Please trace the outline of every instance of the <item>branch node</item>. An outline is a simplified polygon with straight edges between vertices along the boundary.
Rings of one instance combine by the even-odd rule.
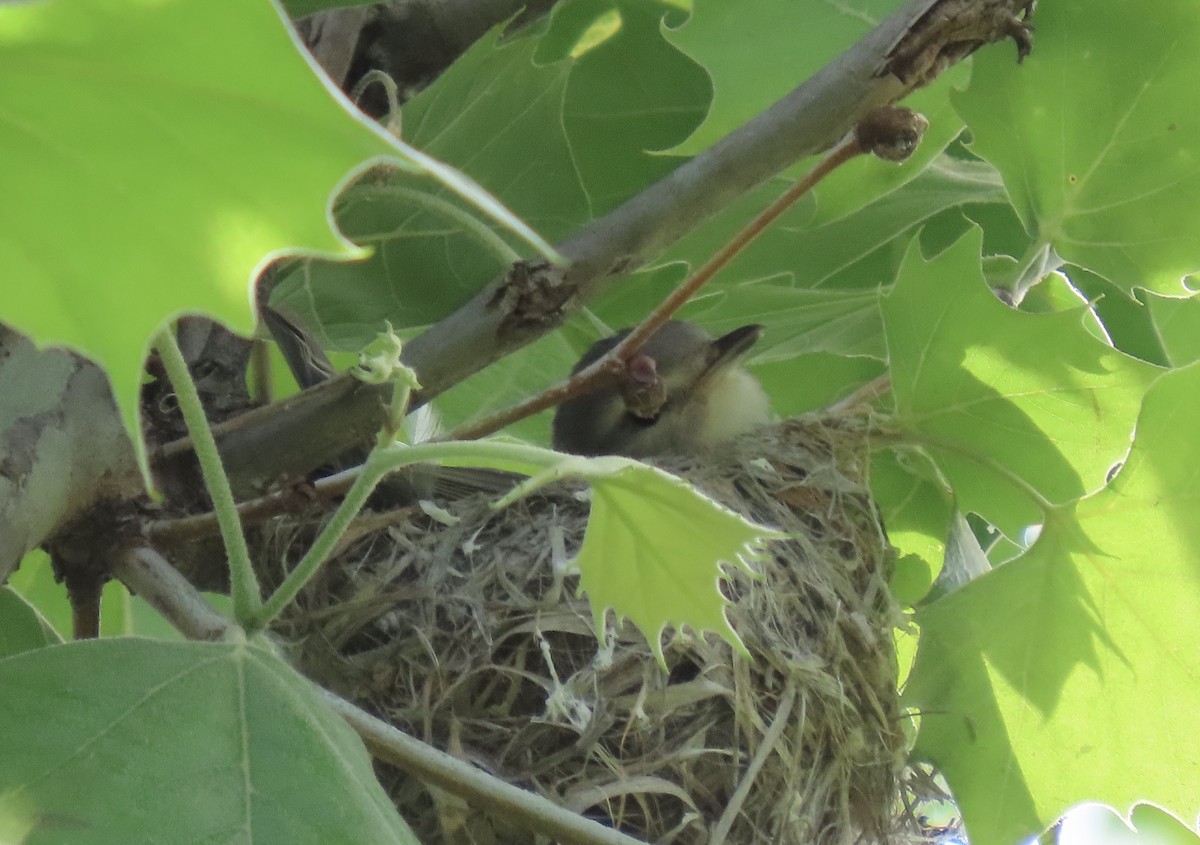
[[[883,106],[873,110],[857,124],[854,131],[856,139],[863,149],[884,160],[896,162],[905,161],[916,149],[930,123],[923,115],[910,109],[896,106]]]
[[[568,313],[574,310],[578,287],[566,278],[566,269],[541,259],[515,262],[486,306],[490,309],[501,309],[505,312],[498,329],[498,336],[504,339],[541,334],[561,324]]]

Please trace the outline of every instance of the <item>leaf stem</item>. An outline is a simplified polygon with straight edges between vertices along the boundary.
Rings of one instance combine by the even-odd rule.
[[[856,132],[850,132],[818,162],[818,163],[743,227],[696,271],[681,283],[609,353],[612,357],[623,361],[629,358],[705,284],[754,241],[793,204],[808,193],[824,178],[838,167],[866,151]]]
[[[155,345],[176,395],[185,424],[193,443],[205,485],[211,497],[229,563],[234,619],[243,624],[255,617],[261,607],[260,587],[254,572],[233,493],[200,398],[172,328],[166,328],[155,338]]]
[[[562,455],[551,450],[527,445],[492,442],[478,443],[437,442],[412,445],[394,443],[375,448],[362,466],[336,475],[342,484],[351,480],[349,489],[330,520],[297,565],[265,602],[246,628],[251,631],[263,628],[270,624],[299,593],[333,551],[380,481],[390,473],[409,465],[428,462],[454,466],[486,467],[533,475],[562,461]]]
[[[1064,262],[1054,249],[1051,243],[1041,238],[1030,243],[1013,270],[1009,277],[1008,288],[1011,294],[1014,306],[1019,305],[1032,288],[1041,282],[1049,275],[1060,268]]]
[[[377,456],[380,450],[373,450],[330,520],[322,529],[313,543],[293,569],[245,625],[249,633],[267,627],[288,605],[311,579],[327,558],[331,556],[341,538],[386,473]]]

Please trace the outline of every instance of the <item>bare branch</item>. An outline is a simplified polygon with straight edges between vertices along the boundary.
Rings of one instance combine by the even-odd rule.
[[[125,550],[119,555],[112,569],[113,575],[150,604],[174,627],[190,639],[206,641],[220,640],[229,630],[233,623],[213,608],[193,586],[164,558],[155,550],[147,546],[139,546]]]

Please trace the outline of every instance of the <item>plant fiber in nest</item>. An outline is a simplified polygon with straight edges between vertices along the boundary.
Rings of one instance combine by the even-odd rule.
[[[508,780],[652,843],[842,843],[890,840],[904,742],[898,708],[892,630],[900,617],[887,589],[890,550],[866,486],[865,427],[846,420],[796,419],[741,439],[717,455],[661,462],[733,510],[794,535],[770,544],[759,562],[761,582],[730,570],[724,583],[730,620],[754,659],[745,659],[715,637],[665,632],[668,673],[663,673],[641,633],[626,623],[598,644],[585,597],[578,597],[567,563],[582,539],[588,510],[584,486],[553,486],[498,512],[484,495],[437,503],[449,513],[433,518],[419,508],[363,516],[341,554],[326,566],[280,629],[304,672],[410,733]],[[423,842],[533,842],[535,836],[393,771],[383,777],[403,815]]]

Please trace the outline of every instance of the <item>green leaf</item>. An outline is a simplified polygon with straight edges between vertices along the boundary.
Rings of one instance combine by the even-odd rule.
[[[1187,299],[1162,297],[1149,293],[1145,293],[1140,296],[1149,311],[1157,335],[1169,363],[1173,366],[1183,366],[1200,359],[1200,297],[1194,296]]]
[[[353,115],[308,63],[273,4],[263,1],[215,0],[209,3],[86,0],[59,2],[6,5],[0,10],[0,74],[10,81],[0,94],[0,110],[9,128],[0,141],[0,180],[11,198],[0,242],[0,264],[17,285],[5,299],[0,317],[42,344],[64,344],[86,353],[107,369],[127,427],[134,433],[140,373],[150,337],[169,319],[183,312],[203,312],[246,334],[254,327],[248,286],[267,255],[287,251],[350,258],[366,254],[333,231],[327,211],[330,193],[356,165],[385,156],[409,171],[426,174],[540,247],[546,245],[464,177]],[[220,54],[195,45],[222,44]]]
[[[819,70],[903,4],[898,0],[868,0],[852,5],[837,3],[799,3],[794,0],[756,0],[750,3],[730,3],[723,0],[699,0],[686,24],[667,33],[670,40],[705,68],[712,78],[713,104],[700,128],[672,153],[692,155],[702,151],[773,104]],[[966,83],[967,66],[951,68],[938,83],[914,93],[905,100],[905,105],[924,114],[931,123],[919,149],[905,166],[880,168],[855,165],[839,175],[836,188],[824,187],[816,190],[823,219],[835,219],[862,207],[912,178],[959,134],[963,125],[945,97],[945,86]],[[792,172],[806,171],[815,159],[808,159]]]
[[[331,189],[365,158],[396,152],[380,135],[350,117],[312,71],[270,3],[223,0],[207,3],[82,1],[6,4],[0,11],[0,72],[8,81],[0,96],[6,129],[0,141],[0,178],[8,198],[0,248],[0,264],[12,281],[0,317],[44,344],[63,344],[81,350],[107,368],[127,426],[134,432],[139,375],[151,335],[169,318],[184,311],[206,312],[245,334],[254,326],[248,299],[248,283],[268,252],[300,248],[348,258],[361,253],[331,230],[326,210]],[[220,43],[219,53],[201,46]]]
[[[687,626],[697,633],[712,630],[744,654],[745,649],[724,613],[727,602],[718,587],[722,563],[736,566],[753,575],[749,562],[765,540],[785,537],[780,532],[752,523],[703,495],[681,479],[650,466],[619,458],[580,460],[578,471],[592,484],[592,507],[584,541],[576,560],[581,573],[581,589],[587,593],[601,640],[607,610],[611,608],[619,620],[627,617],[643,631],[660,663],[665,666],[661,638],[664,626]]]
[[[761,350],[756,352],[753,360],[757,363],[791,360],[801,355],[823,352],[852,356],[884,357],[884,353],[879,314],[879,291],[816,290],[772,284],[743,285],[716,295],[698,297],[682,315],[704,325],[717,335],[749,323],[760,323],[770,327]]]
[[[719,333],[754,321],[767,327],[763,340],[756,345],[752,361],[757,364],[780,362],[822,352],[845,356],[885,357],[879,310],[879,288],[891,282],[904,255],[906,235],[925,220],[949,208],[998,199],[1002,194],[998,178],[989,166],[940,158],[915,178],[863,208],[835,219],[828,219],[804,204],[791,210],[730,263],[679,314]],[[747,196],[679,242],[649,270],[596,306],[596,312],[613,326],[633,324],[682,279],[681,261],[695,268],[783,190],[783,180],[775,180]],[[868,160],[863,167],[878,176],[889,165]],[[841,170],[829,178],[840,187]]]
[[[575,562],[581,573],[580,590],[588,593],[599,636],[603,639],[605,614],[611,607],[619,620],[628,617],[641,629],[664,667],[661,637],[664,626],[688,626],[696,632],[713,631],[743,653],[745,649],[723,612],[728,602],[718,587],[722,564],[736,566],[753,575],[750,563],[767,540],[785,538],[787,534],[753,523],[706,496],[679,477],[632,459],[618,456],[582,457],[499,439],[390,446],[379,462],[397,467],[424,461],[452,467],[482,467],[531,476],[492,505],[501,508],[554,481],[581,477],[591,485],[591,512],[582,545]]]
[[[1190,828],[1178,817],[1151,804],[1139,803],[1133,808],[1130,818],[1144,845],[1200,845],[1200,837],[1194,829]]]
[[[847,398],[852,392],[886,373],[883,363],[873,358],[853,357],[818,352],[763,365],[751,362],[750,370],[760,381],[771,398],[773,410],[781,417],[789,417],[827,408],[836,402]]]
[[[706,69],[713,79],[714,94],[712,107],[703,124],[677,151],[689,155],[702,151],[734,128],[743,125],[817,71],[901,5],[900,0],[869,0],[853,9],[828,3],[797,3],[784,0],[764,0],[743,4],[732,4],[718,0],[697,0],[688,22],[669,33],[670,40]]]
[[[558,4],[545,38],[529,33],[504,39],[498,30],[480,40],[432,85],[403,107],[403,132],[412,144],[470,174],[551,241],[562,239],[673,168],[678,160],[646,152],[672,145],[693,128],[708,104],[709,90],[703,71],[664,41],[658,25],[664,6],[656,3],[580,0]],[[370,338],[385,318],[398,328],[423,326],[441,319],[521,256],[499,233],[489,236],[463,223],[461,203],[443,193],[415,195],[414,177],[401,173],[388,179],[362,182],[346,192],[336,211],[339,224],[351,239],[376,249],[370,261],[350,265],[311,261],[291,274],[273,296],[323,329],[322,341],[341,349],[356,349]],[[620,29],[611,37],[576,58],[564,54],[562,42],[573,43],[579,27],[612,8],[620,8]]]
[[[1036,48],[1017,72],[1005,51],[986,50],[976,57],[971,89],[952,99],[974,134],[972,149],[999,168],[1014,204],[1037,243],[1049,245],[1066,259],[1103,275],[1127,291],[1142,285],[1164,293],[1182,293],[1181,277],[1200,268],[1195,232],[1200,228],[1200,116],[1188,97],[1200,75],[1200,6],[1190,0],[1164,0],[1149,7],[1129,0],[1063,0],[1038,6]]]
[[[1070,501],[1102,486],[1108,473],[1124,454],[1142,394],[1159,369],[1122,354],[1091,335],[1083,325],[1087,310],[1031,315],[1012,310],[996,299],[985,285],[979,269],[980,238],[977,231],[931,261],[925,262],[915,249],[909,253],[894,289],[883,305],[898,426],[904,440],[923,445],[953,487],[962,511],[978,513],[1013,539],[1027,526],[1041,522],[1044,506]]]
[[[485,241],[452,212],[463,207],[445,192],[428,192],[413,176],[400,172],[382,180],[367,180],[349,189],[338,202],[337,223],[350,238],[375,250],[370,260],[352,265],[308,261],[283,280],[272,297],[302,314],[323,331],[322,341],[344,350],[357,349],[372,338],[386,319],[398,330],[430,324],[456,308],[519,255],[502,255],[494,240]],[[405,138],[431,155],[458,166],[491,190],[528,222],[553,240],[587,219],[587,205],[561,124],[562,99],[570,66],[569,60],[540,68],[532,60],[538,41],[529,35],[502,42],[497,30],[476,43],[428,88],[402,108]],[[427,192],[444,204],[432,207],[426,199]]]
[[[588,199],[590,218],[597,218],[674,169],[682,160],[674,156],[652,154],[675,145],[695,129],[707,112],[713,92],[705,69],[664,39],[661,23],[670,6],[645,0],[589,0],[574,5],[591,7],[597,14],[606,7],[615,7],[619,15],[619,30],[611,37],[580,56],[570,74],[563,103],[562,124],[569,140],[572,157]]]
[[[1147,393],[1130,456],[1110,486],[1081,502],[1052,510],[1037,543],[1025,554],[917,613],[922,635],[917,665],[905,701],[922,712],[917,754],[933,761],[944,772],[960,805],[974,845],[1009,845],[1044,828],[1069,806],[1087,798],[1122,807],[1146,798],[1189,815],[1195,808],[1195,784],[1200,782],[1200,761],[1193,752],[1200,739],[1194,714],[1200,710],[1200,659],[1194,646],[1194,622],[1200,615],[1200,525],[1194,517],[1200,504],[1200,444],[1195,435],[1195,421],[1200,415],[1200,365],[1165,374]]]
[[[5,690],[0,721],[0,817],[15,806],[38,820],[27,842],[59,845],[146,842],[408,843],[416,841],[375,779],[364,747],[348,727],[316,699],[308,683],[266,649],[244,643],[168,644],[134,638],[73,643],[26,653],[0,661],[0,686]]]
[[[1072,809],[1062,821],[1057,841],[1063,845],[1155,845],[1200,845],[1200,837],[1177,817],[1151,804],[1141,803],[1134,806],[1127,819],[1108,806],[1093,803]]]
[[[937,578],[929,594],[929,599],[935,599],[960,589],[971,581],[987,573],[992,567],[978,540],[966,518],[956,512],[952,519],[947,541],[945,558]]]
[[[11,588],[3,585],[0,589],[0,658],[63,642],[50,623],[30,604]]]
[[[563,331],[556,331],[498,361],[437,397],[432,404],[439,422],[445,430],[503,409],[531,396],[565,378],[582,351],[566,341]],[[548,444],[550,440],[550,413],[542,413],[505,428],[504,434],[539,444]]]
[[[1083,269],[1070,265],[1063,268],[1063,274],[1055,274],[1034,288],[1022,303],[1023,311],[1028,301],[1043,290],[1065,287],[1064,278],[1068,278],[1076,296],[1085,296],[1103,327],[1099,336],[1108,336],[1115,347],[1126,353],[1159,366],[1169,366],[1171,362],[1165,350],[1154,322],[1153,312],[1139,300],[1155,296],[1144,291],[1137,291],[1137,298],[1131,298],[1106,279]]]
[[[891,585],[894,597],[905,606],[914,605],[927,594],[944,559],[955,507],[952,492],[923,453],[912,451],[881,451],[872,457],[870,483],[873,496],[882,511],[889,542],[896,550],[898,557]]]

